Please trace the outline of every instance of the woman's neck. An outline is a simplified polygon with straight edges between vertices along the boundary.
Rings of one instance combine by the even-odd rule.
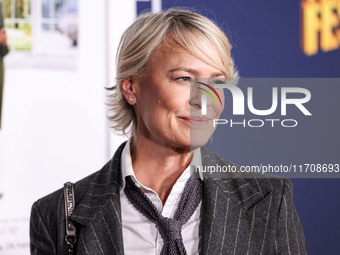
[[[164,205],[167,198],[170,193],[173,186],[177,180],[190,163],[190,149],[185,149],[171,148],[142,137],[134,138],[131,149],[132,159],[132,163],[135,175],[138,181],[147,187],[153,189],[158,195],[162,201],[163,205]]]

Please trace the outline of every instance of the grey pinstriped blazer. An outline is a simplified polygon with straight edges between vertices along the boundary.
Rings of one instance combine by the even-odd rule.
[[[202,203],[201,242],[201,254],[208,255],[218,254],[233,255],[281,254],[288,255],[306,254],[304,237],[302,228],[292,200],[292,184],[286,179],[275,178],[245,179],[218,179],[204,178],[204,193]],[[85,255],[114,254],[123,255],[123,245],[120,200],[119,193],[120,171],[120,159],[124,143],[119,147],[112,160],[105,165],[101,170],[83,179],[75,184],[76,209],[71,219],[77,224],[77,247],[76,254]],[[33,203],[30,226],[31,254],[68,254],[65,239],[65,221],[63,191],[61,189]],[[225,164],[230,164],[202,147],[202,165]]]

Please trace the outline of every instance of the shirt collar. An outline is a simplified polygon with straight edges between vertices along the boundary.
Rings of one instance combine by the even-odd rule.
[[[129,139],[126,144],[122,152],[121,157],[121,175],[122,177],[120,191],[122,191],[125,187],[125,177],[128,176],[132,176],[132,178],[134,182],[138,182],[135,176],[134,171],[132,166],[131,149],[130,142],[131,144],[131,139]],[[190,165],[187,167],[190,168],[190,166],[200,166],[202,165],[201,152],[200,148],[198,148],[194,150],[193,156]],[[201,175],[200,174],[200,178],[203,179]]]

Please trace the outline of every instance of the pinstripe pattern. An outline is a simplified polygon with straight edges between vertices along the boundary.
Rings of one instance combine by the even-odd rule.
[[[223,253],[223,243],[224,245],[225,236],[227,232],[226,223],[227,223],[229,207],[229,200],[228,198],[227,204],[226,215],[224,223],[223,232],[223,236],[221,244],[221,252],[220,254],[222,255]]]
[[[236,254],[237,244],[238,237],[239,233],[241,218],[242,212],[242,207],[240,210],[239,217],[237,225],[237,230],[235,240],[234,246],[234,250],[233,254],[235,255]]]
[[[292,200],[292,186],[288,180],[277,178],[241,178],[219,179],[205,178],[202,205],[201,240],[201,254],[208,255],[220,254],[233,255],[256,255],[261,254],[265,255],[280,254],[302,255],[306,254],[302,228]],[[99,171],[75,184],[76,209],[71,219],[77,224],[78,238],[76,253],[81,255],[112,254],[123,254],[123,243],[121,221],[121,211],[119,194],[120,168],[120,156],[125,143],[117,151],[112,160]],[[30,233],[31,241],[31,254],[67,254],[67,248],[64,239],[65,224],[64,220],[63,193],[61,189],[37,201],[32,208]],[[231,164],[202,148],[202,165],[225,164]]]
[[[215,221],[215,217],[216,209],[217,202],[218,192],[218,188],[216,188],[215,193],[215,197],[214,204],[212,208],[214,208],[212,214],[212,221]],[[209,254],[209,250],[211,241],[212,233],[213,233],[213,229],[212,227],[208,229],[210,229],[210,231],[208,243],[207,254]],[[228,206],[227,207],[228,209]]]
[[[268,207],[267,216],[264,232],[264,237],[262,243],[261,251],[260,254],[263,254],[263,251],[266,238],[266,234],[269,220],[269,213],[271,208],[272,196],[270,196],[270,201]]]
[[[255,205],[253,210],[253,214],[251,226],[250,233],[248,241],[247,254],[248,255],[249,255],[250,249],[250,244],[252,236],[252,235],[254,224],[255,219],[256,205]]]
[[[89,255],[89,253],[86,247],[86,245],[83,238],[81,236],[80,241],[80,242],[86,253],[86,255]]]
[[[286,237],[288,249],[288,254],[291,255],[291,253],[289,243],[288,225],[288,214],[286,200],[284,195],[283,197],[285,212],[286,219],[285,226]]]
[[[275,177],[259,178],[249,178],[245,179],[239,176],[239,178],[219,179],[205,179],[204,185],[205,193],[202,205],[203,214],[202,223],[202,254],[207,254],[211,255],[218,254],[253,255],[261,254],[265,255],[269,254],[300,255],[306,254],[304,237],[301,225],[292,200],[292,186],[289,180]],[[202,148],[202,161],[203,165],[224,165],[229,163]]]

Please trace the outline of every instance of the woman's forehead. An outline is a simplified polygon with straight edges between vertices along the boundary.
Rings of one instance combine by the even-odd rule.
[[[223,77],[225,76],[224,72],[210,63],[194,55],[186,49],[182,47],[176,47],[172,48],[167,45],[160,48],[154,57],[150,61],[146,70],[149,74],[162,73],[169,77],[174,74],[180,72],[184,72],[196,77],[201,77],[205,75],[205,78],[218,77]]]
[[[166,60],[170,55],[175,56],[188,56],[190,55],[199,59],[209,65],[214,66],[218,69],[223,73],[223,68],[221,59],[222,57],[215,44],[210,40],[201,41],[203,40],[197,40],[197,42],[191,42],[186,44],[177,42],[172,36],[167,36],[163,41],[156,51],[153,54],[151,58],[149,63],[153,62],[154,63],[159,61]]]

